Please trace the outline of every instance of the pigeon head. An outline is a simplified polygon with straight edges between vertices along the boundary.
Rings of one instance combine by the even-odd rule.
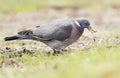
[[[79,25],[80,28],[88,28],[90,26],[90,22],[86,19],[76,19],[75,22],[78,26]]]
[[[94,32],[95,32],[90,25],[90,22],[86,19],[76,19],[75,22],[80,28],[87,28],[89,31]]]

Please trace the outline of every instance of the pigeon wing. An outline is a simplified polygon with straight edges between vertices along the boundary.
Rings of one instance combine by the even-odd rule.
[[[47,41],[56,40],[63,41],[70,37],[72,30],[73,26],[72,28],[72,24],[68,24],[70,25],[62,26],[54,26],[56,27],[48,26],[49,27],[45,26],[47,27],[44,26],[40,27],[37,29],[33,31],[33,33],[34,37],[35,37],[40,40]]]

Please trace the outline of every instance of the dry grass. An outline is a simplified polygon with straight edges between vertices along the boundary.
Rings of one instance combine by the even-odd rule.
[[[30,1],[27,0],[23,2],[23,0],[18,1],[10,0],[6,3],[7,4],[8,4],[6,7],[5,3],[7,1],[2,1],[0,6],[5,6],[0,8],[1,13],[0,14],[0,43],[0,78],[34,78],[32,77],[39,78],[120,78],[120,65],[119,61],[120,57],[120,21],[119,23],[120,18],[119,5],[119,0],[117,0],[117,2],[110,0],[107,3],[107,0],[100,0],[101,1],[99,5],[97,5],[99,0],[94,0],[90,3],[90,2],[86,2],[89,0],[84,0],[78,1],[78,4],[80,4],[79,8],[73,8],[73,4],[72,0],[68,1],[66,0],[63,5],[63,0],[61,0],[58,6],[56,8],[57,2],[58,1],[49,2],[46,0],[43,0],[48,2],[43,2],[42,6],[41,3],[36,0],[34,1],[30,0]],[[52,20],[60,19],[73,18],[80,18],[78,17],[83,17],[88,18],[91,22],[91,24],[97,32],[94,35],[93,33],[95,41],[94,42],[93,37],[89,31],[85,30],[85,31],[82,37],[75,43],[67,48],[68,51],[63,55],[58,55],[54,56],[52,55],[53,54],[49,55],[45,52],[52,52],[52,50],[48,47],[42,43],[34,41],[18,41],[6,42],[2,39],[6,36],[16,34],[18,31],[26,29],[33,28],[38,25],[49,22]],[[44,5],[44,6],[48,7],[52,5],[52,8],[41,10],[38,9]],[[30,12],[28,11],[33,11],[33,10],[37,12]],[[97,9],[94,9],[96,5]],[[105,5],[101,7],[100,6],[100,5]],[[89,3],[91,4],[89,6],[88,3]],[[65,7],[61,7],[59,6],[64,6]],[[47,6],[45,5],[50,4]],[[114,7],[112,6],[115,5]],[[29,8],[32,7],[31,9]],[[25,12],[20,12],[23,11]]]

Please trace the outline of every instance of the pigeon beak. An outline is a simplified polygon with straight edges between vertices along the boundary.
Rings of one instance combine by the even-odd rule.
[[[89,25],[87,29],[92,33],[95,33],[96,31],[92,29],[91,25],[90,27]]]

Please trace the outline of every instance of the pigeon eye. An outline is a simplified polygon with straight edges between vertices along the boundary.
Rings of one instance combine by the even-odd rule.
[[[85,25],[91,25],[89,23],[85,23]]]

